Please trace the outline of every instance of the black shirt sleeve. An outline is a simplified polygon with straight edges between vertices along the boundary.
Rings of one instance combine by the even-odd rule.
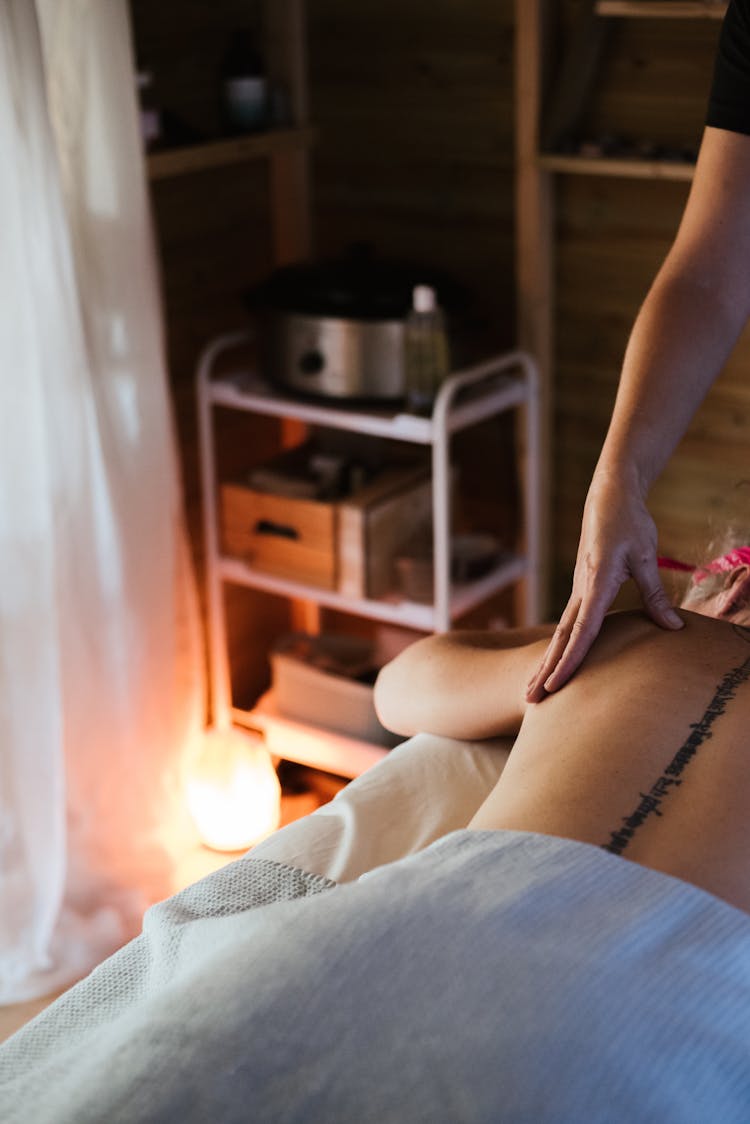
[[[705,124],[718,128],[750,135],[750,0],[731,0],[721,30]]]

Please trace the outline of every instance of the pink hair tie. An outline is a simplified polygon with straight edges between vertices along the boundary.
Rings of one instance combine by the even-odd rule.
[[[658,556],[657,563],[659,568],[666,569],[689,572],[694,572],[696,568],[694,565],[685,563],[665,556]]]
[[[746,565],[750,566],[750,546],[744,546],[733,549],[703,566],[696,568],[693,580],[696,584],[702,581],[711,573],[728,572]]]

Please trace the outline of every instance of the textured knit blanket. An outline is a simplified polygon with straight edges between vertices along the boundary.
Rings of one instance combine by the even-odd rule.
[[[422,851],[341,886],[277,863],[246,857],[148,912],[142,934],[0,1048],[0,1121],[38,1124],[299,1122],[324,1124],[502,1122],[744,1122],[750,1119],[750,917],[702,891],[588,845],[533,834],[457,831]]]

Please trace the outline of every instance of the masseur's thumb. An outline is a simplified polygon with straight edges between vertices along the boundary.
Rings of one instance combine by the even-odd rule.
[[[672,629],[681,629],[685,624],[670,601],[658,576],[658,571],[654,561],[653,572],[646,574],[634,575],[640,591],[645,608],[655,623],[661,627]]]

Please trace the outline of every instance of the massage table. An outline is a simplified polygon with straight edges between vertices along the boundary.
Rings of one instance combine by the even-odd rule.
[[[750,1116],[750,917],[702,890],[586,844],[525,832],[471,832],[464,827],[501,774],[508,743],[469,744],[421,735],[403,744],[310,816],[289,825],[237,860],[147,912],[142,933],[0,1048],[0,1118],[5,1124],[172,1123],[345,1124],[459,1124],[607,1122],[746,1122]]]

